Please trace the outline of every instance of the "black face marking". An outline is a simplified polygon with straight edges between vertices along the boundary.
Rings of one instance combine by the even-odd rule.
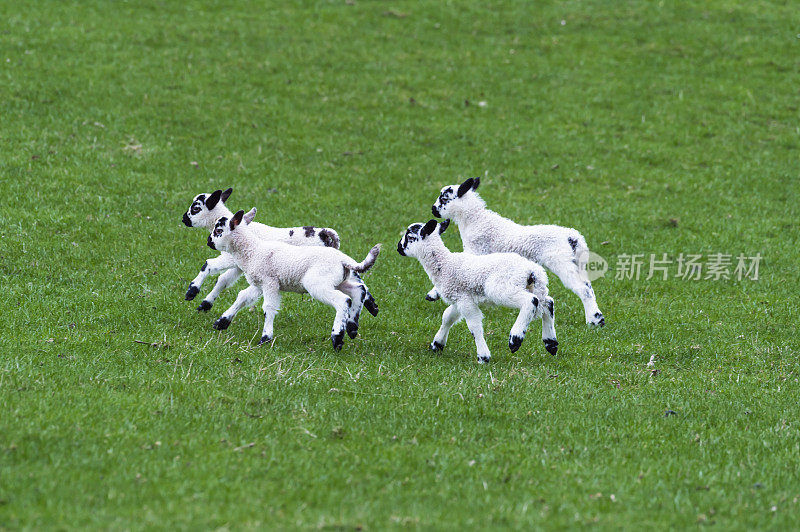
[[[294,230],[290,230],[289,233],[290,238],[292,235],[293,237],[294,231]]]
[[[303,226],[303,229],[305,233],[305,237],[313,237],[315,234],[315,228],[312,226]]]
[[[452,187],[448,187],[440,193],[438,200],[439,207],[442,208],[454,198],[455,194]],[[436,205],[432,205],[432,214],[436,217],[442,217],[439,209]]]
[[[187,227],[191,227],[193,226],[191,220],[186,212],[185,214],[184,212],[182,219],[183,224],[187,226]]]
[[[418,241],[420,239],[419,234],[420,229],[424,226],[420,223],[416,223],[409,226],[400,242],[398,244],[398,251],[402,256],[406,256],[404,251],[410,243]]]
[[[568,237],[568,242],[572,249],[573,253],[576,251],[577,243],[578,245],[578,240],[572,237]]]
[[[212,250],[216,250],[218,248],[216,248],[211,236],[210,234],[207,240],[207,244]]]
[[[213,231],[213,235],[218,237],[222,235],[224,231],[225,226],[227,222],[227,217],[221,217],[216,223]]]

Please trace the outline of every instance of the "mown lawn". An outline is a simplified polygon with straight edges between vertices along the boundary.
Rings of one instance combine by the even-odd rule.
[[[224,2],[0,2],[0,257],[3,333],[0,337],[0,529],[303,528],[678,528],[715,524],[723,529],[791,529],[800,518],[798,223],[800,191],[800,28],[794,2],[601,2]],[[593,284],[608,325],[599,331],[586,328],[579,300],[551,276],[560,349],[556,358],[543,351],[536,322],[520,352],[509,354],[506,343],[514,311],[490,309],[484,322],[493,362],[479,367],[465,324],[456,325],[443,355],[427,351],[445,305],[422,299],[430,284],[418,263],[393,251],[407,224],[428,219],[439,188],[477,174],[488,206],[520,222],[561,224],[578,228],[612,269]],[[182,299],[189,282],[212,252],[204,244],[206,235],[179,222],[195,193],[233,186],[232,209],[259,207],[259,220],[276,226],[319,225],[338,229],[346,252],[360,260],[374,242],[384,242],[384,251],[367,280],[381,307],[379,318],[362,317],[361,336],[336,354],[329,345],[331,310],[302,296],[286,295],[271,348],[255,348],[262,323],[260,311],[242,313],[225,333],[210,326],[236,295],[228,290],[207,315]],[[677,278],[679,254],[730,255],[762,256],[758,280]],[[616,279],[619,256],[667,253],[669,277]],[[452,249],[461,249],[453,229],[444,238]]]

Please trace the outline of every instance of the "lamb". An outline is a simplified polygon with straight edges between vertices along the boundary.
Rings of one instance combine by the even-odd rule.
[[[221,292],[237,281],[243,273],[236,265],[232,255],[222,252],[219,257],[210,259],[205,262],[196,278],[192,280],[186,293],[185,300],[191,300],[196,297],[205,279],[210,275],[222,272],[211,292],[203,300],[196,310],[204,312],[210,310],[214,302]],[[251,228],[263,239],[282,242],[298,246],[322,246],[339,249],[340,240],[336,230],[309,226],[290,228],[278,228],[255,222]],[[182,222],[187,226],[203,228],[210,230],[220,217],[232,218],[233,214],[224,204],[233,192],[231,187],[224,191],[217,190],[210,194],[198,194],[193,200],[187,212],[183,214]],[[356,303],[356,309],[354,318],[357,324],[362,305],[375,317],[378,311],[377,304],[366,286],[356,272],[352,272],[352,282],[363,286],[365,295],[363,302],[359,299]]]
[[[370,269],[374,264],[380,251],[380,243],[374,246],[363,262],[359,263],[333,247],[292,246],[282,242],[265,240],[260,237],[258,229],[251,224],[256,212],[255,208],[246,214],[241,210],[230,218],[223,216],[216,222],[207,242],[210,248],[228,253],[251,285],[240,292],[234,304],[213,326],[218,329],[227,328],[232,318],[241,308],[251,306],[263,295],[265,322],[259,345],[273,341],[273,320],[280,306],[281,291],[307,293],[320,302],[333,306],[336,312],[331,335],[332,346],[336,351],[342,348],[345,330],[353,338],[353,327],[357,331],[357,325],[354,321],[354,301],[363,297],[364,287],[354,281],[351,272],[362,273]]]
[[[605,320],[597,304],[594,292],[585,269],[589,258],[589,249],[583,236],[575,229],[552,225],[538,225],[526,226],[520,225],[486,208],[484,200],[476,192],[480,182],[479,178],[470,178],[461,184],[443,187],[437,200],[432,207],[432,214],[438,218],[453,219],[459,228],[465,252],[482,255],[499,252],[511,252],[516,253],[545,267],[557,275],[565,286],[576,294],[583,301],[586,323],[595,326],[605,326]],[[438,287],[434,287],[425,297],[431,301],[439,297]]]
[[[442,350],[446,344],[450,328],[463,317],[476,342],[478,363],[486,363],[491,359],[491,354],[483,336],[482,313],[479,306],[488,303],[521,309],[510,333],[509,344],[510,352],[517,352],[523,341],[529,324],[533,319],[542,318],[542,337],[546,350],[555,356],[558,344],[554,326],[554,300],[548,295],[546,274],[541,266],[514,253],[494,253],[483,255],[450,252],[444,244],[440,236],[449,225],[449,219],[440,224],[435,220],[429,220],[426,224],[416,223],[408,227],[397,248],[400,255],[417,258],[442,297],[449,305],[443,314],[441,326],[430,345],[432,351]]]

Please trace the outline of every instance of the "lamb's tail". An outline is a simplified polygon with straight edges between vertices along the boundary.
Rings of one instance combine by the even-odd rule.
[[[352,263],[345,262],[344,267],[349,270],[359,273],[363,273],[370,269],[374,264],[380,252],[381,244],[376,244],[369,252],[363,262],[359,263],[352,262]]]

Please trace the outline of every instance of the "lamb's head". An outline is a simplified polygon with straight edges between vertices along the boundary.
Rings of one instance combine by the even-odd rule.
[[[432,207],[432,214],[438,218],[450,218],[460,213],[462,209],[469,207],[470,200],[478,198],[476,191],[480,183],[480,178],[470,178],[459,185],[451,185],[443,187],[437,200]]]
[[[255,207],[246,214],[242,209],[229,218],[225,216],[220,217],[215,223],[208,238],[207,244],[211,249],[225,251],[229,250],[231,241],[235,233],[240,230],[241,225],[245,226],[250,224],[255,216],[256,212]]]
[[[230,212],[224,207],[224,203],[229,197],[232,192],[232,187],[224,191],[217,190],[209,194],[199,194],[193,200],[189,208],[183,215],[182,221],[188,227],[201,227],[210,228],[214,226],[214,222],[222,216],[226,215]]]
[[[431,245],[442,244],[440,235],[446,230],[450,223],[449,219],[439,224],[436,220],[429,220],[426,224],[416,223],[409,225],[402,239],[398,243],[397,249],[400,255],[405,256],[418,257],[423,250]]]

